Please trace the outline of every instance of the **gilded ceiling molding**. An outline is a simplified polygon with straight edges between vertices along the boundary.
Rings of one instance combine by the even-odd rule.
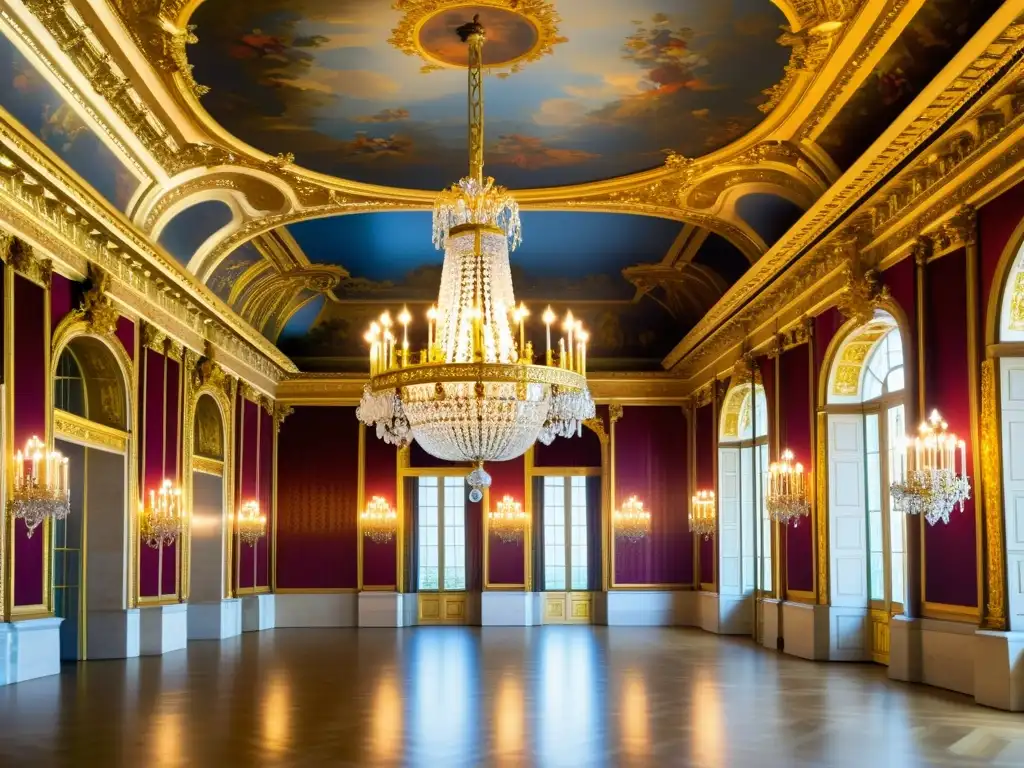
[[[150,109],[141,95],[132,85],[118,59],[117,53],[106,50],[68,3],[49,0],[24,0],[25,8],[35,16],[85,79],[160,166],[166,168],[181,148],[163,124]],[[75,101],[84,107],[98,127],[118,148],[122,156],[147,180],[152,180],[152,171],[125,143],[122,136],[94,111],[86,99],[28,34],[5,10],[0,14],[32,50],[34,54],[61,83]]]
[[[298,269],[282,274],[275,271],[273,267],[268,264],[262,275],[257,278],[243,305],[236,308],[239,314],[263,333],[276,329],[272,335],[275,339],[284,323],[299,303],[304,303],[303,298],[309,299],[308,293],[333,295],[332,291],[348,273],[343,268],[330,265],[316,265],[303,269]]]
[[[156,352],[180,363],[184,361],[184,357],[187,347],[180,342],[167,335],[164,331],[148,322],[142,322],[141,327],[141,341],[142,347]]]
[[[1019,81],[1018,67],[1010,67],[1024,52],[1024,25],[1012,23],[992,41],[974,40],[954,58],[961,68],[947,67],[947,85],[932,101],[885,132],[881,151],[862,157],[753,268],[749,270],[721,301],[695,326],[665,360],[664,365],[689,377],[705,369],[710,359],[736,347],[748,333],[766,333],[762,329],[801,296],[818,302],[830,294],[822,294],[822,281],[831,278],[844,261],[828,243],[851,238],[862,244],[860,249],[889,254],[924,231],[920,219],[902,219],[901,236],[879,239],[868,210],[880,202],[882,193],[877,194],[838,230],[833,225],[859,203],[866,192],[880,183],[970,101],[986,90],[990,96],[975,104],[965,120],[969,121],[996,102],[1013,111],[1024,109],[1024,99],[999,99]],[[1018,162],[1021,147],[1002,148],[998,154],[991,154],[1018,126],[1017,118],[985,144],[989,169],[956,176],[955,184],[932,186],[925,197],[933,204],[936,227],[961,204],[977,201],[968,199]],[[930,162],[931,153],[920,153],[898,178]],[[1000,12],[1015,23],[1016,17],[1001,8]],[[796,307],[798,314],[805,314],[810,307]],[[781,280],[774,279],[788,269],[789,273]],[[948,136],[961,133],[956,127]]]
[[[858,254],[854,252],[843,266],[843,275],[844,287],[836,301],[837,310],[848,320],[853,321],[858,325],[865,325],[873,319],[875,310],[891,299],[888,288],[881,283],[879,274],[875,269],[865,269]]]
[[[800,138],[814,140],[819,136],[860,85],[869,75],[874,65],[888,51],[888,45],[882,46],[887,40],[892,39],[909,23],[925,0],[865,0],[860,4],[865,10],[864,20],[869,23],[866,33],[857,43],[855,51],[845,61],[839,73],[798,129]]]
[[[275,432],[279,432],[281,427],[288,416],[294,414],[294,410],[292,407],[275,402],[273,414]]]
[[[183,272],[173,259],[148,241],[143,235],[109,211],[77,177],[68,175],[6,121],[0,118],[0,222],[6,220],[12,229],[30,237],[33,243],[68,265],[77,276],[86,275],[89,261],[107,270],[116,286],[118,299],[153,321],[167,322],[198,338],[195,345],[201,349],[207,337],[245,369],[250,370],[276,384],[283,373],[297,370],[288,358],[223,305],[210,291]]]
[[[203,390],[214,392],[221,401],[224,413],[229,415],[231,398],[236,384],[236,379],[227,373],[213,358],[217,351],[209,344],[202,355],[186,348],[186,366],[191,372],[193,387],[196,391]]]

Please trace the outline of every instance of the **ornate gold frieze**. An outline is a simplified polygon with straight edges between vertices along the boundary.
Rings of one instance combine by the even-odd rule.
[[[983,626],[990,629],[1003,631],[1007,629],[1006,561],[1001,460],[1001,432],[997,361],[989,358],[981,363],[981,375],[980,469],[984,503],[984,518],[985,606]]]
[[[785,67],[783,80],[763,92],[768,99],[758,107],[763,112],[768,113],[774,110],[793,86],[794,79],[801,73],[812,75],[818,72],[830,54],[834,45],[844,30],[845,24],[839,23],[832,25],[818,25],[803,29],[798,32],[785,31],[779,39],[779,43],[791,47],[790,60]]]
[[[54,413],[54,436],[91,447],[106,449],[118,453],[127,452],[129,434],[119,429],[102,425],[68,412],[55,408]]]
[[[847,217],[847,224],[826,232],[859,201],[865,192],[879,183],[968,102],[987,89],[987,98],[976,102],[960,123],[969,124],[993,102],[1013,111],[1024,109],[1024,99],[1002,98],[1020,79],[1005,65],[1018,58],[1024,47],[1024,25],[1012,24],[959,73],[949,75],[948,84],[896,137],[866,161],[857,175],[847,175],[847,182],[833,186],[778,244],[772,247],[687,335],[663,363],[689,377],[704,369],[710,360],[721,356],[789,309],[802,310],[794,302],[813,293],[815,300],[828,297],[825,282],[838,274],[847,257],[835,244],[847,239],[861,244],[861,252],[888,254],[898,251],[930,228],[936,228],[966,202],[980,189],[992,189],[994,180],[1011,171],[1024,155],[1024,138],[998,152],[993,151],[1009,137],[1019,137],[1020,117],[990,137],[981,150],[988,166],[954,174],[942,183],[950,186],[939,194],[938,185],[921,195],[931,201],[930,207],[904,219],[900,232],[878,237],[868,210],[889,194],[887,189],[920,167],[933,162],[931,153],[920,153],[896,178],[860,207],[859,214]],[[962,124],[955,124],[946,135],[961,133]],[[993,86],[1005,82],[1003,89]]]
[[[293,414],[295,410],[291,407],[280,404],[275,404],[273,415],[275,431],[280,431],[280,429],[287,417]]]
[[[876,270],[864,268],[859,256],[855,253],[845,263],[843,273],[844,287],[836,302],[837,308],[844,317],[860,325],[869,323],[873,319],[875,310],[890,298],[888,288],[881,283],[880,276]]]
[[[42,248],[86,273],[88,262],[99,265],[110,275],[113,284],[141,298],[148,308],[144,313],[154,320],[166,318],[207,340],[275,383],[284,372],[297,370],[290,360],[243,321],[217,306],[221,302],[163,255],[138,232],[111,215],[78,180],[69,177],[4,120],[0,118],[0,143],[15,147],[18,153],[0,154],[0,208],[5,218],[16,217],[20,226]]]

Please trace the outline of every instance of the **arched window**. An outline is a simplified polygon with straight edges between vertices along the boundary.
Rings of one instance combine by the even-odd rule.
[[[756,593],[767,595],[772,594],[772,532],[764,501],[768,463],[768,408],[763,386],[755,382],[733,386],[724,397],[719,429],[718,530],[718,575],[720,595],[726,598],[752,599]],[[753,632],[754,627],[746,624],[753,616],[753,610],[741,609],[735,613],[743,624],[726,630],[732,632]]]
[[[900,443],[906,433],[904,397],[905,381],[903,343],[895,318],[880,310],[870,322],[850,332],[838,347],[829,373],[827,398],[828,412],[828,506],[832,611],[857,620],[863,631],[861,647],[853,647],[847,639],[833,638],[833,658],[870,659],[888,664],[888,616],[902,612],[905,598],[905,533],[903,516],[893,511],[889,496],[889,485],[898,479]]]

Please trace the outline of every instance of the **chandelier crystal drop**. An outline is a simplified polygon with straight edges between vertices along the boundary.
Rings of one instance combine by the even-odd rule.
[[[524,511],[520,502],[516,501],[509,495],[505,495],[502,500],[497,503],[496,509],[488,513],[488,521],[489,529],[504,543],[518,543],[522,541],[528,519],[528,515]]]
[[[474,467],[468,478],[471,501],[478,502],[491,481],[483,463],[518,458],[538,440],[548,445],[557,437],[580,435],[583,422],[596,414],[586,381],[588,332],[569,312],[561,324],[562,335],[553,348],[551,330],[557,319],[550,308],[541,316],[546,328],[545,360],[535,364],[533,344],[526,339],[527,306],[515,302],[508,252],[521,243],[520,209],[510,193],[483,175],[483,99],[482,54],[485,30],[476,17],[456,31],[469,48],[469,175],[439,195],[434,206],[433,243],[445,251],[437,305],[427,312],[427,346],[415,352],[409,345],[411,315],[404,309],[394,320],[388,312],[371,324],[364,338],[369,346],[370,378],[356,414],[360,421],[375,428],[378,439],[401,447],[415,441],[429,454],[445,461],[469,463]]]
[[[374,496],[360,516],[361,527],[365,536],[375,543],[381,544],[390,542],[393,538],[397,529],[397,513],[382,496]]]
[[[891,484],[890,491],[895,509],[906,514],[923,515],[930,526],[940,521],[948,524],[955,506],[962,512],[964,502],[970,499],[971,486],[966,470],[966,443],[948,430],[948,425],[934,409],[929,419],[920,426],[918,436],[912,440],[908,438],[904,439],[898,466],[894,468],[897,480]],[[959,475],[956,469],[957,462],[960,468]]]
[[[27,442],[24,452],[18,451],[14,458],[14,470],[13,491],[7,505],[9,514],[25,521],[28,537],[32,537],[36,528],[48,518],[59,520],[65,519],[70,513],[70,496],[67,458],[57,451],[45,451],[45,445],[34,435]]]
[[[156,549],[172,544],[181,533],[182,527],[181,491],[166,478],[157,490],[150,490],[148,500],[141,517],[140,536],[149,547]]]
[[[709,490],[700,490],[692,497],[689,518],[689,528],[693,534],[703,536],[706,541],[716,532],[716,504],[714,492]]]
[[[255,500],[248,500],[241,505],[236,523],[239,537],[241,541],[251,547],[255,547],[259,540],[266,535],[266,516],[261,513],[259,502]]]
[[[794,525],[798,525],[800,518],[808,515],[810,511],[810,503],[808,494],[809,484],[802,464],[795,462],[794,454],[788,449],[782,453],[781,461],[771,463],[769,467],[765,500],[766,509],[771,520],[787,526],[792,520]]]
[[[647,536],[651,527],[651,513],[644,509],[644,503],[634,495],[628,498],[619,509],[615,510],[613,514],[613,524],[615,533],[617,537],[632,543],[638,542]]]

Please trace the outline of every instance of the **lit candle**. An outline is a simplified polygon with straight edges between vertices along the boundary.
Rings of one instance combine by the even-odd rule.
[[[961,475],[966,477],[966,444],[964,440],[960,440],[958,444],[960,455],[960,461]]]
[[[565,341],[564,337],[559,339],[559,363],[560,367],[565,368],[566,361],[565,346]]]
[[[580,365],[580,373],[585,376],[586,374],[586,365],[587,343],[589,339],[589,335],[587,331],[581,330],[579,334],[581,348],[581,352],[580,356],[581,360]]]
[[[69,494],[69,462],[68,458],[64,458],[62,462],[62,492],[65,496]]]
[[[428,327],[428,360],[432,358],[432,350],[434,345],[435,325],[437,314],[436,306],[432,305],[427,311]]]
[[[403,307],[402,311],[398,317],[399,322],[403,325],[402,366],[405,367],[408,363],[408,325],[411,320],[411,316],[408,311],[407,307]]]
[[[517,311],[519,316],[519,353],[521,357],[525,354],[525,320],[530,314],[522,300]]]
[[[543,314],[542,319],[546,326],[546,364],[550,366],[552,363],[551,326],[555,319],[555,315],[550,306],[548,306]]]
[[[24,454],[19,450],[16,455],[16,478],[15,487],[20,490],[24,485]]]
[[[575,322],[571,311],[567,311],[566,319],[563,325],[563,330],[567,332],[568,339],[567,344],[568,354],[569,356],[567,366],[569,369],[573,369],[573,336],[575,328]]]

